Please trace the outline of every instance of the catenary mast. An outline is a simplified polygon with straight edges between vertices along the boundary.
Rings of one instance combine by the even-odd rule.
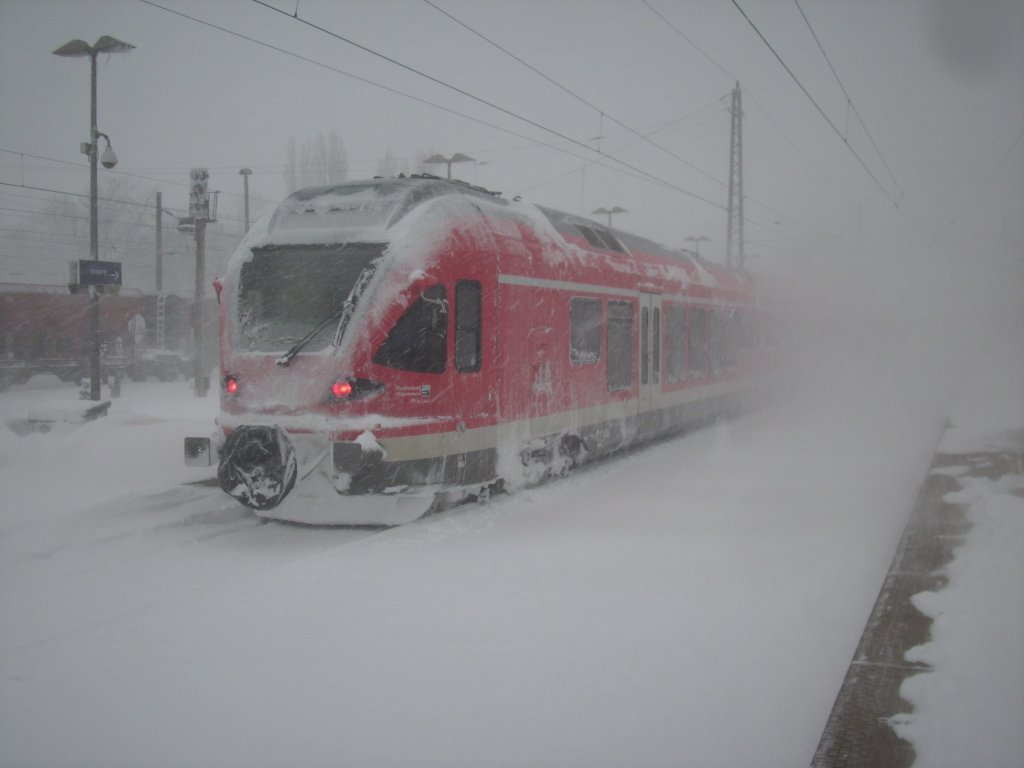
[[[732,93],[732,98],[730,110],[731,118],[730,162],[729,179],[726,266],[743,269],[745,265],[744,243],[743,191],[742,168],[742,114],[740,85],[738,81]]]

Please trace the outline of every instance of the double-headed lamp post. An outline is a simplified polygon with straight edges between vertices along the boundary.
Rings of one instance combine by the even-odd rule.
[[[451,180],[451,166],[453,163],[466,162],[475,162],[475,159],[461,153],[456,153],[450,157],[446,157],[440,154],[433,155],[423,160],[425,164],[447,164],[447,179]]]
[[[72,40],[54,51],[55,55],[70,57],[89,57],[91,62],[91,108],[90,141],[82,146],[82,151],[89,155],[90,173],[90,258],[98,261],[98,196],[97,143],[101,135],[106,141],[106,147],[100,160],[106,168],[113,168],[118,160],[110,145],[109,137],[97,130],[97,54],[102,53],[126,53],[136,47],[109,36],[102,36],[92,46],[79,39]],[[90,398],[97,402],[100,398],[100,339],[98,294],[95,286],[90,288],[91,302],[91,328],[92,342],[90,354]]]
[[[695,252],[698,258],[700,257],[700,243],[703,242],[710,241],[710,238],[703,236],[689,236],[684,239],[688,242],[693,242],[695,245]]]
[[[610,209],[603,207],[596,209],[591,212],[593,214],[606,214],[608,218],[608,227],[611,228],[612,224],[612,215],[620,213],[628,213],[627,209],[622,208],[618,206],[615,206]]]

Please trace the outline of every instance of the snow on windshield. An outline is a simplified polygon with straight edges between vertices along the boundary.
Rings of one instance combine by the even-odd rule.
[[[235,336],[238,350],[248,352],[276,352],[286,350],[328,319],[340,316],[345,302],[350,296],[360,276],[382,252],[383,246],[357,245],[353,246],[325,246],[271,247],[254,249],[252,258],[241,265]],[[325,349],[332,342],[336,324],[328,323],[304,345],[307,352]]]

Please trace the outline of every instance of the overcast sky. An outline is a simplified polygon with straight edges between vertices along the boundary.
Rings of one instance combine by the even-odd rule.
[[[89,137],[89,60],[54,56],[51,52],[69,40],[111,36],[137,46],[130,54],[99,58],[99,129],[109,135],[120,160],[117,172],[139,177],[140,190],[162,189],[164,206],[185,209],[189,168],[208,167],[225,216],[240,217],[241,167],[250,167],[252,196],[275,202],[285,196],[284,172],[287,144],[336,130],[345,143],[352,179],[373,176],[387,150],[411,164],[428,152],[465,153],[479,162],[455,167],[455,176],[575,214],[613,205],[628,209],[614,224],[675,247],[687,246],[686,237],[703,236],[702,253],[717,260],[724,256],[729,147],[728,95],[738,79],[742,86],[747,250],[768,262],[850,247],[853,243],[940,245],[1021,252],[1024,201],[1024,4],[1018,0],[864,0],[841,2],[810,0],[504,0],[267,0],[284,14],[250,0],[183,1],[103,0],[0,0],[0,208],[25,208],[47,194],[13,185],[86,193],[89,173],[78,145]],[[435,78],[429,80],[333,36],[338,35]]]

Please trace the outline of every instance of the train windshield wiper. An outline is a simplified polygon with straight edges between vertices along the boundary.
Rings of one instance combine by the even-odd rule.
[[[344,314],[347,307],[351,304],[351,300],[347,300],[338,307],[319,322],[280,357],[276,361],[277,365],[283,367],[288,366],[290,362],[305,346],[331,323],[336,320]]]
[[[319,322],[276,361],[277,366],[286,367],[294,357],[322,331],[331,323],[337,320],[338,324],[331,344],[336,347],[340,344],[341,338],[351,318],[357,302],[376,271],[377,259],[368,266],[362,270],[348,298],[339,306]]]

